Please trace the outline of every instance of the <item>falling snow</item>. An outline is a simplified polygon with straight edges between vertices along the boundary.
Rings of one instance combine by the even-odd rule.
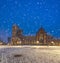
[[[24,32],[22,33],[26,34],[26,31],[28,36],[29,32],[31,34],[33,34],[33,31],[35,35],[36,33],[36,32],[41,26],[41,25],[45,28],[46,32],[50,33],[51,34],[56,37],[60,37],[60,29],[59,31],[60,27],[60,0],[48,0],[50,1],[46,0],[34,0],[36,1],[32,0],[25,0],[27,1],[23,0],[0,0],[0,35],[4,36],[4,38],[1,38],[5,41],[7,41],[7,38],[12,35],[9,34],[11,34],[12,26],[13,24],[17,24],[21,29],[23,29]],[[2,30],[3,32],[1,35]],[[5,32],[6,31],[8,32]],[[6,36],[7,35],[9,36]]]

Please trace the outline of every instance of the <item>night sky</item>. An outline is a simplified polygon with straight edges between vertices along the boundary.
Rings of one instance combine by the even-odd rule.
[[[2,40],[7,42],[7,38],[11,36],[12,26],[14,24],[18,25],[23,31],[23,34],[26,35],[35,35],[39,28],[42,26],[48,34],[51,34],[53,36],[58,37],[56,38],[60,37],[60,0],[0,0],[0,37]]]

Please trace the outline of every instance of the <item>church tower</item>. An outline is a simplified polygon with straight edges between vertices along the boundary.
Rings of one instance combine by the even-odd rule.
[[[18,44],[17,43],[17,35],[16,37],[17,33],[18,28],[19,29],[17,25],[14,24],[12,27],[12,40],[11,44],[14,45]]]
[[[14,45],[20,45],[23,39],[22,31],[17,25],[13,25],[12,30],[12,39],[11,44]]]
[[[44,44],[43,45],[47,43],[47,35],[44,29],[43,28],[42,26],[37,33],[36,36],[36,41],[38,41],[38,44],[42,44],[40,45]]]

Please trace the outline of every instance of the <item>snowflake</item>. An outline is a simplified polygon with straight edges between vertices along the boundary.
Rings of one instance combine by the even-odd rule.
[[[55,10],[57,14],[58,12],[57,8],[56,10]]]
[[[57,30],[60,31],[60,29]]]
[[[26,17],[26,14],[23,15]]]
[[[9,30],[4,31],[7,33],[8,31]]]
[[[35,20],[37,17],[34,17]]]
[[[2,8],[6,8],[6,4],[5,3],[2,7]]]
[[[41,3],[37,2],[37,6],[38,5]]]
[[[54,33],[54,30],[50,31],[53,33]]]
[[[52,21],[52,23],[55,23],[55,21]]]
[[[7,21],[3,21],[4,25],[6,22]]]
[[[50,9],[47,8],[44,10],[48,11]]]
[[[40,10],[42,8],[40,5]]]
[[[20,25],[19,23],[18,26]]]
[[[37,19],[39,19],[39,16],[37,16]]]
[[[42,5],[42,2],[40,2],[40,5]]]
[[[11,21],[12,24],[15,22]]]
[[[19,7],[21,7],[21,4],[18,4]]]
[[[9,29],[9,27],[11,26],[7,25]]]
[[[29,5],[27,4],[23,5],[26,7]]]
[[[17,0],[16,2],[15,0],[15,4],[18,4]]]
[[[32,3],[28,3],[28,5],[32,5]]]

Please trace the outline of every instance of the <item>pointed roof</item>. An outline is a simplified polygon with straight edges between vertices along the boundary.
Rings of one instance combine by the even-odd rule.
[[[13,28],[14,27],[20,28],[15,24],[13,24]]]
[[[42,33],[46,33],[43,27],[41,27],[38,32]]]
[[[16,27],[18,31],[22,31],[19,27],[18,25],[14,24],[13,23],[13,28]]]

